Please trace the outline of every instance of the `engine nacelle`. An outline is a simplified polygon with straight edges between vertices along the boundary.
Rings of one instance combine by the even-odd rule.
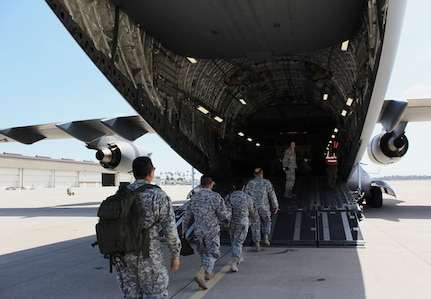
[[[152,154],[145,149],[131,142],[118,141],[107,144],[106,146],[99,146],[96,153],[96,158],[100,163],[103,168],[114,170],[123,173],[127,173],[132,171],[132,165],[134,159],[140,156],[149,156]]]
[[[378,135],[374,136],[368,144],[367,147],[368,155],[371,161],[377,164],[381,164],[385,165],[390,164],[397,162],[407,153],[408,147],[408,139],[404,134],[397,136],[393,133],[382,132]]]

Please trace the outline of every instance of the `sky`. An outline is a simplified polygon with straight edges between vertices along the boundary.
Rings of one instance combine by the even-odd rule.
[[[131,115],[137,114],[89,59],[43,0],[0,1],[0,98],[1,106],[0,129],[22,126]],[[431,23],[427,22],[431,5],[430,0],[409,0],[407,6],[396,60],[385,99],[431,98],[431,40],[427,36],[431,30]],[[400,162],[387,166],[376,166],[371,163],[365,154],[362,160],[365,169],[373,176],[402,175],[431,175],[431,158],[429,154],[431,122],[408,123],[406,131],[410,146],[406,155]],[[0,153],[16,153],[28,156],[48,156],[52,158],[65,158],[96,161],[95,151],[86,149],[84,143],[74,139],[40,141],[30,146],[17,143],[0,143]],[[135,141],[153,152],[152,158],[156,169],[156,174],[179,171],[184,172],[191,171],[192,167],[177,154],[160,138],[155,134],[147,134]],[[376,134],[382,127],[376,125]]]

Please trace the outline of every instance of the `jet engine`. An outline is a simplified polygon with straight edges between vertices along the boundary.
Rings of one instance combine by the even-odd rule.
[[[124,173],[131,172],[133,160],[137,157],[142,156],[151,156],[150,152],[132,142],[117,141],[109,143],[105,146],[98,146],[96,154],[96,159],[99,160],[101,166],[107,169],[109,169]]]
[[[397,162],[407,153],[408,147],[408,141],[407,137],[403,133],[397,136],[394,132],[390,133],[386,132],[382,132],[371,139],[367,146],[368,155],[371,161],[377,164],[381,164],[385,165],[390,164]]]

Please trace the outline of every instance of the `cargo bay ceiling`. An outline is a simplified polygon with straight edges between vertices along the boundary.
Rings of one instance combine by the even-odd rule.
[[[49,6],[98,68],[136,110],[173,149],[202,173],[209,173],[216,177],[249,176],[252,169],[258,165],[268,167],[278,161],[290,140],[306,134],[314,156],[322,157],[328,144],[333,140],[339,141],[340,175],[346,177],[351,168],[356,150],[359,145],[360,130],[365,118],[373,87],[380,55],[387,7],[385,1],[374,0],[364,1],[327,0],[244,1],[224,0],[213,1],[115,0],[47,0]]]

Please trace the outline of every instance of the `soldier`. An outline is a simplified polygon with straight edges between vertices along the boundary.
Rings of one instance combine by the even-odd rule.
[[[285,172],[286,176],[285,190],[284,195],[283,197],[287,198],[291,198],[296,196],[296,194],[293,194],[292,191],[293,188],[295,183],[295,172],[297,168],[295,148],[296,144],[296,142],[291,140],[290,147],[285,150],[282,162],[283,168]]]
[[[219,222],[229,218],[229,214],[222,198],[218,193],[212,191],[214,183],[209,175],[202,175],[200,185],[202,187],[201,191],[191,196],[189,201],[183,218],[182,229],[182,233],[184,236],[194,218],[194,225],[195,223],[194,233],[197,239],[197,250],[201,257],[201,262],[200,269],[195,276],[194,279],[202,289],[208,289],[205,279],[211,279],[213,275],[213,268],[216,261],[220,255],[220,229]]]
[[[181,244],[176,226],[175,216],[170,199],[166,193],[159,188],[151,188],[143,191],[139,194],[138,201],[138,208],[141,214],[145,219],[145,225],[149,228],[150,242],[149,258],[144,258],[141,253],[134,253],[126,254],[120,261],[116,261],[116,268],[118,283],[124,294],[124,298],[159,298],[167,298],[169,278],[167,270],[165,266],[159,238],[159,227],[161,227],[166,238],[171,257],[170,266],[170,271],[177,271],[179,267],[180,263],[179,259]],[[150,184],[154,177],[154,173],[155,169],[149,157],[138,157],[133,162],[133,173],[136,181],[126,187],[130,189],[134,190],[145,184]],[[151,225],[157,223],[161,225]]]
[[[271,215],[271,209],[274,214],[278,212],[279,205],[272,183],[268,180],[263,178],[263,170],[257,167],[254,171],[254,179],[250,180],[245,188],[245,192],[250,195],[253,199],[255,207],[259,215],[260,221],[251,225],[252,231],[252,236],[256,247],[256,251],[260,252],[261,229],[264,235],[263,241],[266,245],[270,246],[269,236],[272,224]]]
[[[336,154],[332,151],[328,151],[325,160],[326,165],[327,163],[326,173],[327,171],[328,186],[331,188],[335,188],[336,184],[338,167],[338,160]]]
[[[231,255],[232,259],[231,264],[231,271],[235,272],[239,271],[237,265],[243,261],[243,244],[247,236],[249,225],[249,218],[251,218],[256,225],[259,221],[259,216],[254,207],[253,198],[244,192],[244,184],[242,180],[235,181],[234,187],[235,191],[225,197],[227,207],[231,209],[232,213],[229,230],[232,248]]]

